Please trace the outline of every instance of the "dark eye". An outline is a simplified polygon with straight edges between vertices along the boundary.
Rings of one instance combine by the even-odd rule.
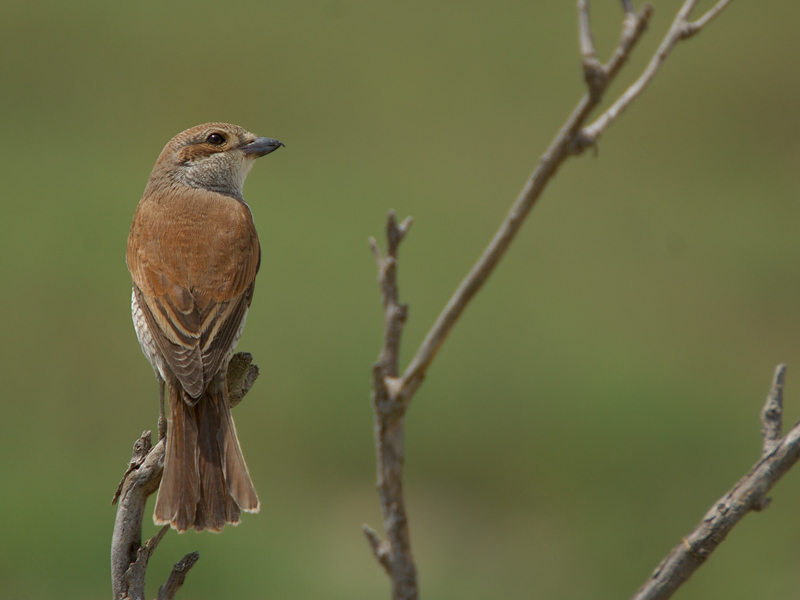
[[[213,145],[219,145],[224,144],[225,140],[224,136],[216,132],[211,134],[206,138],[206,142]]]

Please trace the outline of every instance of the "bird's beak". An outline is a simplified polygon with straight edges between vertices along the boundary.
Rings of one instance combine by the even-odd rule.
[[[271,138],[260,137],[241,147],[242,150],[246,156],[260,157],[270,153],[285,145],[281,142]]]

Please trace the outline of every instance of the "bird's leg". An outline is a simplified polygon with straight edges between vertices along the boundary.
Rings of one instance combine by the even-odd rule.
[[[159,407],[158,430],[158,437],[159,441],[165,438],[167,433],[167,420],[165,414],[165,381],[159,378]]]

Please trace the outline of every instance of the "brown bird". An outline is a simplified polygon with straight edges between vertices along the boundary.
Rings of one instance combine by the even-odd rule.
[[[169,524],[180,532],[190,529],[220,531],[226,523],[238,524],[240,511],[259,512],[260,504],[242,454],[228,403],[227,368],[244,325],[260,263],[260,246],[250,209],[242,197],[242,187],[255,158],[265,155],[284,145],[275,139],[259,137],[235,125],[209,122],[187,130],[174,137],[161,152],[136,211],[128,239],[127,264],[133,281],[132,306],[133,321],[139,341],[159,380],[161,397],[160,437],[164,437],[164,384],[169,392],[169,411],[165,464],[154,513],[155,524]]]

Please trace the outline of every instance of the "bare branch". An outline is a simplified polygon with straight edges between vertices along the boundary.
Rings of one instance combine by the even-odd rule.
[[[135,562],[130,565],[125,575],[128,588],[127,594],[129,598],[133,599],[144,598],[145,592],[145,579],[146,571],[150,557],[169,529],[169,526],[164,526],[155,537],[149,539],[144,545],[138,549]]]
[[[578,0],[580,45],[584,61],[594,61],[599,63],[590,24],[590,13],[588,0]]]
[[[654,78],[671,51],[678,42],[689,38],[698,32],[722,11],[732,0],[722,0],[697,21],[691,23],[688,19],[698,0],[687,0],[678,13],[656,52],[639,78],[601,115],[592,123],[583,129],[582,136],[587,144],[594,144],[609,125],[624,112],[627,108],[644,90]]]
[[[743,478],[724,496],[714,504],[695,529],[676,546],[653,573],[648,581],[634,596],[632,600],[663,600],[670,597],[705,561],[726,537],[733,527],[751,511],[761,511],[769,505],[769,499],[765,496],[780,479],[800,458],[800,424],[798,424],[778,443],[756,463],[748,474]],[[772,394],[779,396],[782,388],[785,366],[780,364],[776,370]]]
[[[634,11],[627,14],[623,23],[623,27],[618,44],[607,64],[606,68],[609,80],[614,78],[622,67],[627,61],[636,45],[647,28],[650,20],[654,12],[653,6],[646,2],[639,13]]]
[[[397,223],[395,213],[390,211],[387,218],[386,234],[388,243],[386,257],[382,256],[378,247],[374,240],[370,241],[378,262],[379,278],[382,294],[382,300],[384,311],[384,344],[379,360],[382,366],[384,377],[396,378],[399,370],[399,352],[402,329],[407,316],[407,305],[399,304],[396,271],[399,246],[411,226],[411,218],[406,218],[401,224]]]
[[[781,364],[776,367],[772,385],[761,414],[763,445],[763,453],[764,457],[775,449],[782,439],[783,394],[786,369],[786,364]]]
[[[452,296],[432,327],[402,377],[399,387],[399,394],[411,397],[421,383],[431,362],[468,303],[489,277],[519,230],[527,215],[536,203],[542,192],[568,156],[580,153],[594,142],[585,139],[580,130],[590,113],[602,99],[602,95],[630,54],[643,33],[652,14],[652,7],[646,4],[641,12],[627,16],[619,44],[605,69],[606,76],[604,85],[585,95],[579,103],[545,153],[486,250]]]
[[[605,69],[598,59],[590,23],[589,0],[578,0],[579,24],[579,35],[581,50],[583,58],[584,77],[589,89],[590,95],[596,96],[603,93],[607,77],[607,73]]]
[[[720,14],[724,8],[733,0],[720,0],[717,4],[708,11],[701,17],[695,21],[687,24],[684,39],[690,37],[699,31]]]
[[[396,600],[416,600],[418,596],[416,571],[411,550],[409,530],[402,489],[402,477],[404,461],[404,415],[408,405],[397,394],[397,376],[399,372],[399,351],[402,332],[407,315],[407,306],[399,303],[399,293],[397,283],[397,261],[399,246],[411,224],[409,217],[398,225],[394,212],[390,211],[387,218],[387,249],[385,257],[381,252],[376,241],[371,239],[370,244],[377,263],[384,315],[384,341],[378,361],[373,366],[372,398],[377,460],[377,478],[387,539],[383,542],[371,528],[364,526],[364,531],[376,558],[390,577],[392,584],[392,597]]]
[[[686,0],[666,39],[639,80],[641,89],[627,92],[591,127],[585,127],[588,117],[601,101],[608,87],[627,60],[646,29],[653,12],[652,5],[646,4],[637,13],[631,0],[623,0],[624,22],[618,45],[606,65],[599,63],[590,24],[588,0],[578,0],[579,38],[588,90],[551,143],[484,252],[444,307],[403,374],[399,375],[399,350],[403,328],[407,315],[407,306],[399,303],[397,280],[397,250],[410,224],[409,219],[398,225],[393,211],[389,213],[387,221],[387,251],[385,257],[374,238],[369,241],[377,264],[384,312],[384,339],[379,359],[373,366],[372,399],[377,460],[377,478],[387,540],[382,542],[370,528],[364,528],[367,538],[377,559],[391,578],[393,600],[415,600],[418,596],[416,570],[411,553],[409,531],[402,490],[402,478],[404,459],[404,416],[414,394],[424,380],[428,368],[465,308],[496,267],[550,180],[569,156],[579,154],[595,144],[600,134],[638,95],[645,84],[652,79],[671,48],[688,30],[688,16],[698,0]],[[710,20],[710,16],[692,24],[701,27]],[[723,6],[712,10],[714,17]]]
[[[166,526],[143,546],[141,542],[144,511],[148,497],[158,489],[163,472],[166,437],[152,447],[151,431],[145,431],[135,444],[130,462],[112,502],[118,502],[111,549],[112,587],[114,600],[144,600],[144,595],[146,571],[150,557],[170,527]],[[258,366],[252,363],[252,356],[248,353],[238,353],[232,357],[227,374],[230,401],[232,406],[239,402],[250,389],[258,375]],[[182,584],[188,571],[198,559],[197,553],[192,553],[177,564],[166,584],[162,588],[164,596],[159,592],[159,598],[172,598]]]
[[[184,556],[179,562],[175,564],[171,573],[167,580],[159,589],[157,600],[172,600],[184,582],[189,571],[199,559],[199,553],[195,551]]]

